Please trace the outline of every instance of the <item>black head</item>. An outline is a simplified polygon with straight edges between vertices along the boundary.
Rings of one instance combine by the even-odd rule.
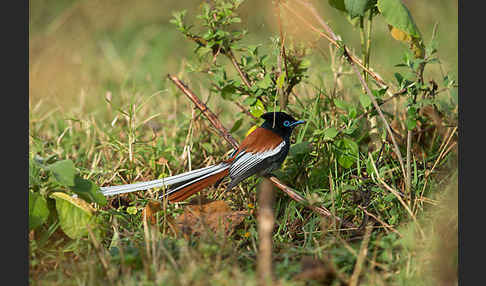
[[[296,120],[291,116],[283,112],[269,112],[262,115],[261,118],[265,119],[265,122],[260,126],[273,131],[283,137],[290,137],[292,131],[296,126],[306,122],[302,120]]]

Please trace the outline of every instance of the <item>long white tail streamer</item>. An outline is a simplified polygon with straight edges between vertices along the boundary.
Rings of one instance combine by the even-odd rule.
[[[221,164],[214,165],[180,174],[173,176],[155,180],[143,182],[122,185],[102,187],[100,189],[104,196],[109,196],[126,193],[137,191],[147,190],[152,188],[167,187],[172,185],[190,181],[192,179],[198,178],[212,174],[217,173],[223,170],[228,168],[228,164],[224,163],[219,163]]]

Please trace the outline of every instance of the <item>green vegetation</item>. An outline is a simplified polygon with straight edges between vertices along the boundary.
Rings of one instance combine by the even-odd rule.
[[[260,178],[250,178],[228,193],[212,187],[187,201],[197,204],[205,200],[223,200],[235,211],[248,212],[231,232],[205,232],[194,236],[174,231],[174,224],[188,203],[162,204],[157,209],[149,207],[157,197],[157,190],[103,198],[96,187],[161,178],[211,164],[227,157],[231,148],[198,109],[165,76],[176,75],[196,93],[219,118],[234,137],[241,141],[263,112],[282,109],[307,123],[294,132],[292,149],[284,165],[275,175],[307,200],[307,205],[325,207],[334,215],[356,226],[350,230],[315,212],[275,188],[273,247],[274,278],[282,285],[418,285],[457,284],[457,4],[432,1],[370,0],[332,0],[309,4],[305,1],[250,1],[226,0],[193,2],[135,1],[30,1],[29,100],[29,279],[31,285],[229,285],[256,285],[258,256],[257,195]],[[143,219],[153,209],[154,226]]]

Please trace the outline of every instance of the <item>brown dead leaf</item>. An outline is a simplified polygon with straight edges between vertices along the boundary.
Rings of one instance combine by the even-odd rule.
[[[175,225],[181,234],[182,232],[186,237],[191,234],[194,235],[198,235],[210,231],[214,233],[219,233],[223,232],[227,235],[231,235],[236,227],[240,224],[249,213],[248,211],[232,211],[228,205],[223,200],[219,200],[199,205],[189,205],[184,208],[184,213],[177,217],[175,221]]]
[[[167,158],[161,157],[157,160],[156,164],[161,165],[166,165],[168,162],[168,160],[166,159]]]
[[[155,213],[161,210],[162,209],[161,204],[160,202],[156,201],[149,201],[143,210],[143,211],[142,215],[145,216],[148,221],[153,225],[157,222],[156,221]]]

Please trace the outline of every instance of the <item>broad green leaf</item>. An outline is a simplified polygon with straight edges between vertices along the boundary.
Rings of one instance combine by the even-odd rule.
[[[266,89],[270,87],[272,85],[272,81],[269,73],[267,73],[263,79],[259,81],[258,80],[257,86],[262,89]]]
[[[249,106],[254,104],[256,102],[257,98],[253,97],[247,97],[243,102],[243,104],[248,105],[249,105]]]
[[[349,109],[351,106],[351,104],[347,102],[336,98],[335,100],[334,98],[334,103],[337,108],[347,111],[349,111]]]
[[[226,99],[235,94],[235,87],[233,85],[229,84],[227,85],[225,85],[221,90],[221,96]]]
[[[410,35],[415,38],[421,38],[420,33],[408,9],[401,0],[378,0],[377,5],[380,12],[383,16],[388,24]]]
[[[350,135],[354,133],[357,129],[360,126],[358,125],[356,120],[355,120],[351,122],[351,124],[346,127],[343,131],[344,134]]]
[[[330,0],[328,1],[330,5],[331,6],[341,11],[346,12],[346,8],[344,0]]]
[[[28,201],[29,209],[29,230],[35,229],[44,223],[47,219],[49,215],[49,210],[47,206],[47,203],[44,197],[38,193],[33,192],[29,192],[29,203]]]
[[[356,161],[359,149],[358,144],[354,141],[350,139],[346,138],[342,138],[336,142],[337,148],[338,146],[337,155],[338,164],[345,168],[350,168]]]
[[[232,133],[237,131],[241,126],[243,122],[243,119],[241,118],[239,119],[235,122],[233,126],[229,132]]]
[[[196,54],[201,58],[211,53],[212,53],[212,49],[209,47],[198,46],[198,48],[196,50]]]
[[[368,107],[372,104],[372,102],[370,98],[367,94],[363,93],[361,93],[360,96],[360,102],[363,107],[364,108],[366,109]]]
[[[311,61],[307,59],[303,59],[299,64],[299,69],[306,69],[311,65]]]
[[[41,168],[38,163],[36,163],[33,159],[29,159],[29,186],[30,188],[40,184],[40,176]]]
[[[67,160],[58,161],[50,165],[49,164],[49,169],[53,174],[56,181],[65,186],[72,186],[75,184],[75,180],[76,170],[74,164],[71,160],[67,159]]]
[[[311,143],[307,142],[302,142],[292,145],[289,151],[289,155],[293,156],[307,154],[311,152],[312,151],[312,147]]]
[[[411,107],[407,110],[406,125],[408,130],[412,130],[416,127],[417,123],[417,112],[416,108],[412,107]]]
[[[103,195],[96,184],[89,180],[83,179],[80,175],[76,174],[75,179],[75,185],[69,188],[81,198],[89,202],[93,202],[97,203],[102,206],[106,205],[107,201],[106,197]]]
[[[349,116],[349,117],[354,119],[355,117],[356,119],[357,113],[357,108],[353,106],[350,106],[348,110]]]
[[[404,79],[402,75],[399,73],[395,73],[394,75],[400,87],[402,86],[402,83]]]
[[[347,11],[351,17],[352,18],[359,16],[364,16],[364,12],[365,12],[368,5],[369,0],[344,0],[345,7]]]
[[[250,107],[250,112],[253,116],[258,117],[259,117],[265,113],[265,109],[263,103],[259,100],[258,99],[254,105]]]
[[[330,140],[334,139],[337,135],[338,134],[338,130],[336,128],[332,127],[328,128],[324,131],[324,137],[323,135],[324,140]]]
[[[90,205],[80,198],[74,198],[62,192],[55,192],[50,195],[51,198],[55,199],[56,207],[61,228],[66,235],[73,239],[79,238],[87,235],[88,233],[87,229],[89,225],[94,230],[96,227],[96,223],[93,215],[95,211]]]

